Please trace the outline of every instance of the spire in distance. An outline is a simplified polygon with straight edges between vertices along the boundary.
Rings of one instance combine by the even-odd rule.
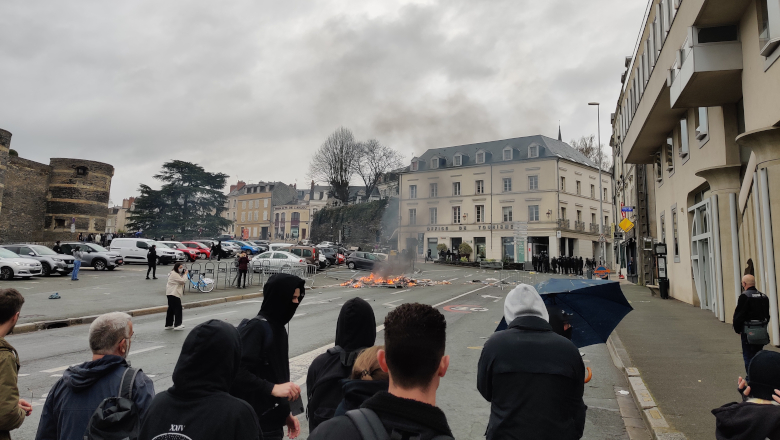
[[[562,141],[561,129],[560,124],[560,120],[559,122],[559,127],[558,140],[561,141]]]

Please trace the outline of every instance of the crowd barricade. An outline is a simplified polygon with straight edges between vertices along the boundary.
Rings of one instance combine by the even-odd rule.
[[[217,288],[219,285],[219,280],[222,279],[225,286],[228,281],[228,264],[221,261],[217,263],[215,273],[216,274],[215,281]]]
[[[208,261],[210,262],[204,263],[203,272],[204,277],[213,279],[215,283],[215,289],[218,285],[217,282],[219,278],[215,263]]]
[[[188,270],[190,277],[193,280],[197,280],[202,272],[201,264],[193,262],[190,266]],[[188,291],[192,291],[194,285],[190,282],[188,282]]]

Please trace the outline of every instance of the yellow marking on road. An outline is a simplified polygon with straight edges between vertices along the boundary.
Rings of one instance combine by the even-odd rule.
[[[480,350],[484,347],[478,346],[476,347],[466,347],[469,349],[473,349]]]

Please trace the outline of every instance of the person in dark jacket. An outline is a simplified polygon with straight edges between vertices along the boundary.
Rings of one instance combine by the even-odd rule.
[[[149,409],[154,416],[145,418],[138,440],[148,440],[164,438],[187,438],[193,440],[256,440],[260,438],[259,424],[254,411],[248,403],[228,394],[238,370],[242,353],[240,337],[236,328],[222,320],[212,319],[195,327],[186,337],[172,376],[173,384],[168,390],[156,395]]]
[[[453,438],[445,415],[442,410],[435,406],[437,389],[449,366],[449,356],[445,356],[446,324],[444,316],[436,309],[428,305],[406,303],[392,310],[385,318],[385,349],[377,351],[377,359],[381,370],[389,374],[388,392],[379,392],[361,405],[361,411],[370,410],[378,417],[390,438],[416,438],[427,440],[437,437]],[[333,418],[319,425],[309,436],[309,440],[359,440],[363,438],[349,417],[345,415]]]
[[[240,288],[246,288],[246,283],[249,261],[250,261],[245,252],[242,252],[238,260],[238,272],[237,287]],[[242,286],[242,277],[243,279],[243,287]]]
[[[149,278],[149,273],[151,272],[153,276],[153,279],[157,279],[156,276],[157,254],[156,249],[156,245],[152,245],[149,250],[147,254],[147,261],[148,267],[146,277],[147,281]]]
[[[103,400],[118,394],[122,377],[129,364],[125,359],[129,352],[133,333],[131,317],[123,312],[113,312],[99,316],[89,327],[89,344],[93,354],[92,361],[69,367],[48,393],[41,415],[35,440],[49,440],[82,439],[92,415]],[[154,397],[153,381],[140,370],[132,387],[132,395],[143,421]]]
[[[384,346],[373,346],[361,352],[353,366],[351,374],[348,379],[342,380],[343,398],[336,409],[334,416],[344,415],[348,411],[360,408],[364,402],[375,395],[380,392],[387,392],[389,387],[389,377],[388,373],[382,370],[379,364],[377,356],[379,350],[384,350]]]
[[[780,397],[774,391],[780,389],[780,353],[769,351],[761,351],[752,360],[749,367],[749,381],[745,382],[742,378],[738,378],[738,389],[744,393],[743,401],[739,403],[733,402],[711,410],[716,419],[716,439],[721,440],[751,440],[780,439]]]
[[[63,254],[60,242],[59,240],[55,242],[55,244],[52,249],[55,253],[59,254]]]
[[[532,286],[521,284],[507,295],[504,307],[504,317],[509,324],[507,329],[497,332],[490,337],[483,348],[478,366],[477,388],[484,398],[491,403],[491,413],[486,434],[487,440],[512,438],[561,440],[578,439],[583,435],[587,407],[583,402],[585,367],[578,349],[566,338],[554,333],[550,324],[548,312],[540,296]]]
[[[0,440],[11,440],[10,431],[18,429],[31,414],[33,409],[30,403],[25,400],[21,399],[17,383],[20,366],[19,356],[15,348],[4,338],[12,332],[20,316],[20,312],[25,299],[15,288],[0,289]]]
[[[289,438],[296,438],[300,431],[300,426],[297,418],[291,412],[289,401],[297,401],[300,397],[301,388],[290,380],[290,374],[288,352],[288,334],[284,326],[289,323],[305,293],[304,280],[296,276],[285,274],[275,274],[268,279],[263,289],[264,299],[258,316],[250,320],[239,329],[243,349],[239,371],[230,391],[232,395],[248,402],[255,410],[264,439],[282,439],[284,435],[283,427],[287,425]]]
[[[352,372],[352,367],[357,357],[363,349],[374,345],[376,338],[376,324],[374,312],[370,305],[364,300],[356,297],[349,300],[342,306],[337,322],[335,346],[314,359],[308,370],[306,385],[308,402],[307,411],[310,432],[314,430],[319,424],[333,417],[336,409],[343,397],[341,380],[348,378]]]
[[[747,321],[755,320],[768,322],[770,317],[769,312],[769,300],[767,296],[757,290],[755,286],[755,279],[753,275],[744,275],[742,279],[742,287],[743,291],[739,298],[733,317],[733,328],[735,332],[741,335],[743,357],[746,373],[752,359],[757,353],[763,349],[763,345],[753,344],[748,343],[747,336],[744,331],[744,326]]]

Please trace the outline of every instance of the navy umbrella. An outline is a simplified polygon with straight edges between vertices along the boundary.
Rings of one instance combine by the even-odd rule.
[[[612,332],[626,315],[633,309],[626,299],[616,281],[578,279],[550,279],[535,286],[547,305],[554,305],[572,315],[569,321],[573,328],[572,341],[578,348],[601,343],[605,343]],[[503,319],[497,331],[506,328],[506,324]]]

